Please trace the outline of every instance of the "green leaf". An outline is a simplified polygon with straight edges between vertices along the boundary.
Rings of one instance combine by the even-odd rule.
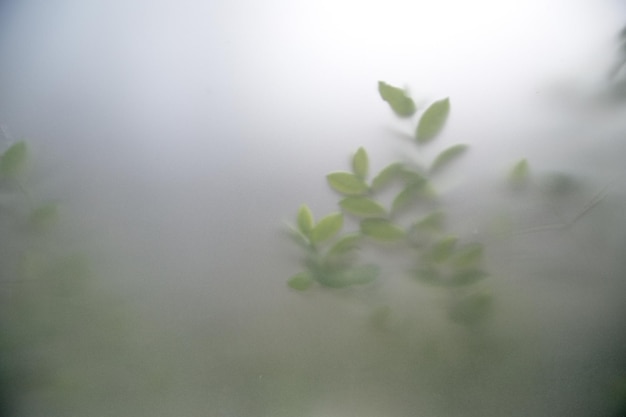
[[[459,271],[453,274],[448,283],[452,286],[465,286],[473,284],[487,277],[488,275],[486,272],[479,269],[468,269]]]
[[[322,242],[331,238],[338,233],[341,229],[343,225],[343,213],[333,213],[321,219],[315,227],[311,230],[310,237],[312,243],[318,243]]]
[[[360,147],[355,154],[353,158],[352,163],[353,171],[356,176],[361,179],[365,179],[368,173],[369,163],[368,156],[366,150],[362,147]]]
[[[416,109],[415,105],[412,99],[408,96],[404,90],[390,85],[384,82],[380,81],[378,83],[378,90],[381,98],[389,104],[393,112],[398,116],[403,118],[412,116],[415,113]]]
[[[46,204],[36,209],[31,213],[29,221],[31,225],[38,229],[42,229],[48,227],[57,220],[58,216],[58,205],[51,203],[50,204]]]
[[[397,194],[392,203],[392,212],[395,213],[402,209],[406,208],[409,205],[419,197],[422,187],[421,185],[408,185]]]
[[[362,195],[368,192],[368,187],[364,180],[352,173],[346,172],[336,172],[327,175],[327,180],[331,188],[345,195]]]
[[[452,266],[459,268],[466,268],[478,265],[482,263],[483,256],[484,250],[483,245],[479,243],[470,243],[458,249],[454,255],[452,259]]]
[[[365,235],[379,241],[394,241],[399,240],[405,237],[405,231],[398,226],[384,219],[366,219],[360,222],[360,226],[361,232]]]
[[[372,282],[379,276],[380,269],[377,265],[370,264],[366,265],[360,266],[333,272],[317,278],[319,283],[325,286],[333,288],[343,288],[354,285],[363,285]]]
[[[451,320],[460,324],[469,325],[476,324],[488,318],[493,309],[493,296],[488,293],[477,293],[469,295],[458,301],[453,305],[449,312],[449,317]]]
[[[286,223],[288,236],[297,244],[303,248],[307,250],[311,249],[309,240],[307,236],[303,235],[301,231],[290,225]]]
[[[452,254],[458,240],[455,236],[450,236],[445,238],[444,238],[434,244],[431,251],[432,260],[437,263],[443,262],[449,258]]]
[[[412,228],[423,231],[427,230],[430,231],[441,231],[443,228],[445,217],[444,213],[440,211],[436,211],[426,216],[422,219],[414,224]]]
[[[447,98],[436,102],[435,102],[428,107],[421,117],[416,130],[416,139],[418,143],[423,144],[429,142],[437,136],[443,128],[448,117],[450,108],[449,99]]]
[[[544,191],[553,197],[562,197],[576,193],[581,192],[583,188],[583,185],[581,181],[575,177],[569,174],[560,172],[552,172],[543,177],[541,183],[542,190]]]
[[[377,202],[367,197],[347,197],[339,202],[339,204],[343,210],[353,215],[361,217],[383,217],[387,214],[385,208]]]
[[[27,146],[24,141],[18,141],[12,145],[4,152],[0,158],[0,172],[4,175],[13,176],[17,174],[22,170],[25,163],[28,152]]]
[[[358,244],[362,237],[358,234],[352,234],[344,236],[335,243],[331,247],[328,251],[328,256],[339,256],[351,251],[358,249]]]
[[[314,220],[313,215],[309,207],[303,204],[298,211],[297,220],[298,229],[303,235],[308,236],[314,226]]]
[[[520,186],[528,182],[529,176],[529,165],[527,159],[522,159],[516,163],[511,169],[508,176],[510,184],[516,186]]]
[[[421,187],[420,192],[420,194],[424,199],[429,200],[433,200],[437,199],[438,195],[437,191],[436,190],[432,185],[431,183],[427,182]]]
[[[409,169],[405,167],[405,168],[401,170],[400,175],[404,182],[410,185],[424,185],[427,181],[426,177],[422,174],[413,169]]]
[[[415,279],[423,283],[430,285],[441,285],[441,275],[439,271],[435,268],[431,266],[427,266],[413,271]]]
[[[432,164],[430,168],[430,172],[434,173],[439,171],[446,166],[451,162],[466,152],[469,146],[462,144],[458,144],[448,148],[440,153],[435,159]]]
[[[392,163],[383,169],[372,181],[371,187],[374,192],[383,188],[395,179],[400,177],[403,170],[403,164],[399,163]]]
[[[287,285],[291,288],[298,291],[304,291],[311,287],[314,282],[309,273],[305,272],[300,273],[295,275],[288,280]]]
[[[303,262],[309,272],[315,277],[319,274],[325,271],[327,266],[324,261],[324,260],[316,250],[311,250],[304,259]]]

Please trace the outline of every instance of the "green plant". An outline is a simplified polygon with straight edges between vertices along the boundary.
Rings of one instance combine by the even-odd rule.
[[[370,284],[386,275],[386,270],[374,262],[362,262],[358,254],[376,247],[392,247],[392,252],[404,255],[407,276],[420,283],[437,288],[446,295],[446,316],[455,323],[472,325],[484,322],[492,310],[493,298],[488,280],[489,274],[485,259],[486,244],[485,237],[464,236],[450,229],[450,210],[437,185],[438,179],[453,167],[469,151],[469,144],[457,143],[444,148],[429,160],[394,161],[374,174],[370,173],[370,155],[362,146],[352,155],[350,170],[329,173],[326,177],[329,187],[340,196],[338,210],[316,221],[309,207],[303,204],[297,213],[295,225],[289,225],[290,235],[303,251],[302,270],[288,280],[288,287],[298,291],[312,290],[316,287],[336,289]],[[507,239],[520,235],[569,228],[604,198],[606,187],[589,200],[586,195],[581,181],[566,173],[531,174],[529,162],[523,157],[512,165],[505,179],[510,192],[506,196],[514,203],[528,200],[556,221],[539,226],[512,222],[512,213],[507,207],[484,207],[486,227],[492,229],[490,239]],[[436,101],[419,113],[414,101],[406,91],[381,81],[378,85],[378,93],[398,118],[411,120],[418,114],[410,139],[420,158],[445,128],[450,110],[449,98]],[[386,306],[373,314],[376,320],[389,316],[390,308]],[[561,214],[584,202],[581,196],[589,202],[569,217]],[[350,221],[354,227],[348,231],[342,231]]]
[[[31,154],[29,145],[24,141],[15,141],[0,154],[0,229],[2,233],[0,250],[0,415],[20,415],[23,398],[36,398],[46,410],[75,408],[81,395],[93,398],[93,392],[88,392],[90,385],[86,381],[93,378],[89,367],[93,364],[93,346],[101,346],[104,352],[118,336],[118,318],[110,314],[111,300],[93,292],[90,286],[92,274],[90,263],[83,254],[74,252],[72,238],[63,230],[57,202],[41,199],[37,185],[36,170],[30,170]],[[46,392],[53,393],[52,398],[46,398]]]
[[[308,205],[300,206],[295,226],[290,226],[290,234],[304,251],[302,270],[287,282],[293,290],[305,291],[315,286],[337,288],[368,284],[380,278],[383,269],[375,263],[361,263],[356,253],[368,246],[391,245],[400,252],[407,253],[408,273],[412,278],[422,283],[447,289],[453,302],[448,307],[448,317],[456,322],[468,324],[477,323],[487,316],[491,303],[491,295],[487,292],[474,290],[475,285],[488,276],[484,263],[484,248],[481,243],[464,239],[450,231],[446,223],[446,207],[440,200],[433,180],[454,165],[469,149],[468,144],[455,144],[442,150],[426,165],[415,162],[393,162],[374,175],[370,175],[370,158],[365,148],[361,147],[352,156],[350,171],[331,172],[326,177],[329,187],[340,195],[339,211],[327,215],[316,222]],[[421,113],[412,136],[414,145],[421,149],[431,144],[445,127],[450,109],[450,100],[446,98],[433,103]],[[413,100],[404,90],[379,81],[378,92],[398,118],[411,118],[418,112]],[[527,166],[521,163],[511,173],[513,181],[522,183],[527,174]],[[341,233],[347,217],[357,222],[356,230]]]

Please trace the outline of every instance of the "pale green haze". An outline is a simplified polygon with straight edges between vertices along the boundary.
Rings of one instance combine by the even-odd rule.
[[[626,414],[626,68],[626,6],[619,0],[151,0],[4,0],[0,8],[0,417],[617,417]]]

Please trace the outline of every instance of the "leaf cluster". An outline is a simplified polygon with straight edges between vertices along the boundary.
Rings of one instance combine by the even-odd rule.
[[[56,203],[50,202],[45,202],[39,205],[35,205],[23,183],[25,172],[27,168],[29,156],[29,149],[27,144],[24,140],[20,140],[9,146],[0,156],[0,190],[6,192],[11,192],[13,187],[23,195],[27,208],[24,217],[29,228],[37,231],[41,231],[46,229],[56,222],[58,215],[58,207]]]
[[[307,289],[316,283],[324,287],[339,288],[368,283],[376,279],[380,269],[374,265],[357,265],[354,258],[355,252],[359,247],[361,235],[352,233],[340,234],[344,221],[344,214],[340,212],[332,213],[327,215],[316,222],[310,208],[302,204],[297,215],[297,226],[289,228],[291,235],[305,251],[304,262],[305,270],[293,276],[288,282],[290,288],[301,291]]]
[[[393,243],[411,249],[413,268],[408,272],[419,282],[456,291],[470,287],[488,275],[483,268],[483,245],[476,243],[459,243],[459,238],[446,231],[445,212],[441,207],[419,218],[416,214],[408,227],[398,221],[398,213],[414,213],[413,209],[419,202],[434,202],[437,192],[431,178],[445,170],[468,151],[467,144],[456,144],[446,148],[433,158],[427,169],[404,162],[393,162],[372,175],[370,157],[365,147],[361,147],[353,154],[349,170],[332,172],[325,176],[329,187],[339,195],[338,207],[340,211],[329,214],[316,221],[309,207],[303,204],[296,215],[296,226],[291,228],[291,234],[304,250],[303,270],[291,277],[287,285],[294,290],[303,291],[317,285],[324,287],[339,288],[370,283],[379,277],[381,268],[372,264],[359,264],[356,254],[364,245]],[[415,145],[420,147],[432,143],[445,127],[450,109],[449,98],[434,102],[421,113],[414,130]],[[417,115],[417,109],[413,100],[406,91],[381,81],[378,85],[379,94],[397,116],[405,119]],[[358,223],[357,231],[341,233],[347,216]],[[383,201],[382,193],[393,189],[395,193],[389,204]]]

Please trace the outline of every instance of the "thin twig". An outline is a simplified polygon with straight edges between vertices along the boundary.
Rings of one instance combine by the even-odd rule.
[[[552,224],[534,227],[517,231],[511,234],[514,236],[524,235],[544,231],[565,229],[572,226],[581,218],[601,202],[607,195],[607,191],[613,184],[616,180],[612,180],[597,193],[593,197],[586,206],[570,220],[564,223]]]

